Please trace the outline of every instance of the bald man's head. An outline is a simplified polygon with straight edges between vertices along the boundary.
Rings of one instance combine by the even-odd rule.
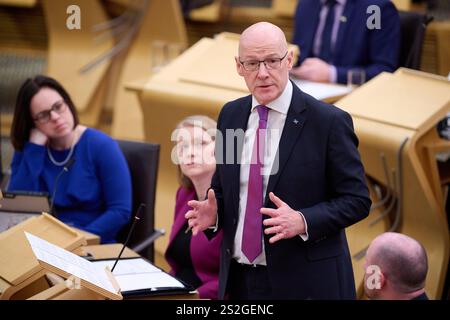
[[[288,50],[286,39],[284,33],[279,27],[267,22],[259,22],[248,27],[241,35],[239,43],[239,54],[235,57],[237,73],[243,77],[249,90],[258,102],[259,104],[266,105],[278,98],[285,89],[289,80],[289,72],[292,68],[293,64],[293,52]]]
[[[240,37],[239,46],[239,55],[242,56],[242,52],[245,48],[252,47],[262,47],[268,43],[273,44],[279,48],[281,53],[287,51],[287,42],[283,31],[277,26],[271,23],[267,22],[259,22],[252,25],[243,31]]]
[[[412,238],[400,233],[387,232],[379,236],[373,240],[368,250],[367,255],[370,264],[379,266],[382,272],[390,282],[399,292],[406,293],[415,291],[424,287],[428,266],[427,256],[424,248],[419,242]]]

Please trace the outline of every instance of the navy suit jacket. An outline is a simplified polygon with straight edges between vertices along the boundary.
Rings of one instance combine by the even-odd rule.
[[[337,70],[337,82],[342,83],[347,83],[347,71],[352,68],[364,68],[367,81],[383,71],[392,72],[398,67],[400,40],[400,21],[398,12],[390,0],[347,0],[342,16],[346,17],[346,22],[341,22],[337,36],[333,60],[327,62],[335,66]],[[301,0],[296,10],[293,43],[299,45],[300,49],[299,65],[308,57],[314,57],[313,48],[315,35],[319,20],[319,15],[321,8],[321,0]],[[367,26],[367,20],[373,14],[365,12],[370,5],[376,5],[380,8],[381,18],[381,28],[370,30]]]
[[[268,192],[273,192],[292,208],[301,211],[307,221],[309,240],[304,241],[298,236],[269,244],[268,237],[264,235],[267,268],[274,299],[355,299],[354,280],[350,256],[344,229],[367,216],[371,203],[365,181],[364,171],[357,148],[358,141],[353,129],[352,119],[349,114],[331,105],[323,103],[304,93],[293,83],[293,95],[278,149],[279,159],[279,172],[269,178],[264,207],[275,207],[268,197]],[[219,228],[223,230],[219,279],[219,299],[225,296],[236,229],[238,220],[240,168],[237,150],[242,150],[242,141],[237,141],[232,155],[227,153],[226,144],[216,143],[216,157],[223,151],[224,159],[235,159],[222,164],[218,162],[212,184],[218,203]],[[218,129],[225,135],[226,129],[246,130],[251,108],[251,95],[228,103],[223,107],[218,120]]]

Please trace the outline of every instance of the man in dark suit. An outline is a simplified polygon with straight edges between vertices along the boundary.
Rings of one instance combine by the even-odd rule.
[[[301,79],[319,82],[347,83],[347,72],[353,68],[362,68],[365,72],[366,81],[384,71],[393,72],[398,66],[400,43],[400,21],[398,12],[390,0],[301,0],[296,10],[293,43],[299,45],[300,51],[299,67],[293,69],[292,74]]]
[[[219,115],[217,132],[224,137],[216,140],[216,171],[206,200],[188,202],[193,209],[185,214],[194,235],[214,225],[223,231],[219,280],[219,298],[242,299],[355,299],[355,289],[350,255],[344,229],[367,216],[371,204],[357,147],[358,142],[349,114],[333,106],[323,103],[304,93],[289,80],[289,72],[293,63],[293,52],[288,50],[284,33],[275,25],[262,21],[251,26],[242,33],[239,44],[239,56],[235,57],[237,70],[244,79],[251,94],[226,104]],[[207,230],[210,237],[215,231]]]
[[[425,290],[425,282],[428,269],[428,263],[426,251],[423,246],[416,240],[403,234],[391,232],[386,232],[375,238],[371,243],[367,251],[365,265],[365,290],[366,294],[370,299],[379,300],[428,300]]]

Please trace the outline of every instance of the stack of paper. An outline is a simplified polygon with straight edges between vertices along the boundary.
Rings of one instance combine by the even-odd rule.
[[[37,259],[52,271],[56,271],[60,276],[68,276],[73,275],[81,280],[83,284],[87,287],[93,286],[101,290],[106,291],[106,296],[112,298],[116,298],[118,294],[106,272],[105,269],[90,262],[64,249],[50,243],[25,231],[26,236]],[[111,295],[108,295],[108,291]],[[60,272],[64,274],[59,274]]]
[[[132,258],[130,259],[121,259],[117,264],[113,272],[113,274],[121,289],[122,293],[126,294],[127,292],[141,290],[154,291],[177,288],[182,289],[186,287],[181,282],[145,260],[141,258]],[[102,269],[108,266],[111,268],[116,260],[103,260],[101,261],[93,261],[92,263]]]

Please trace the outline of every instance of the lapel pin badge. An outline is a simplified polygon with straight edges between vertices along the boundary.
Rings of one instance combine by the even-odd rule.
[[[299,122],[296,118],[295,120],[294,118],[293,123],[297,125],[298,123],[299,125]]]
[[[347,21],[347,17],[346,16],[342,16],[341,15],[340,20],[342,23],[346,23]]]

